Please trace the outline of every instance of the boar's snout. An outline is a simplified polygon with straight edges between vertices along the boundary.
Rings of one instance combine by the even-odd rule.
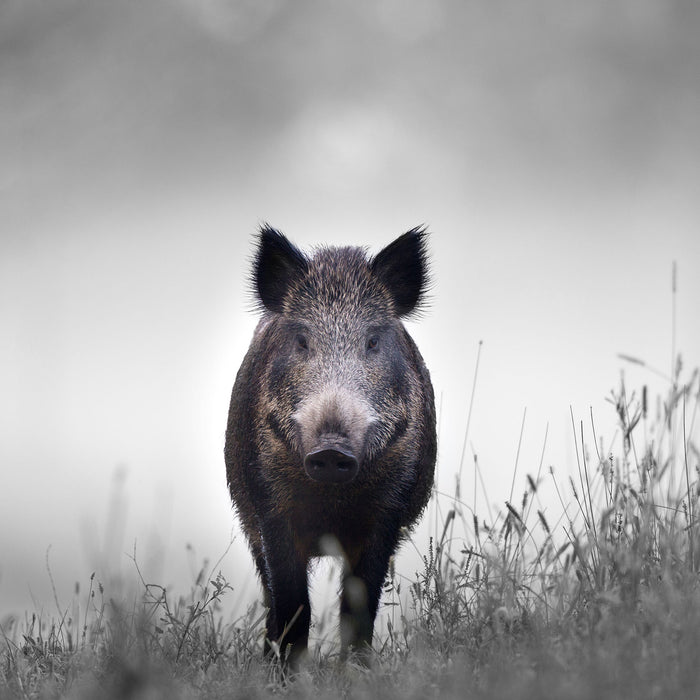
[[[317,482],[340,484],[350,482],[356,477],[363,462],[370,428],[377,420],[373,410],[361,397],[343,388],[329,386],[316,393],[310,393],[300,405],[293,418],[298,430],[300,451],[307,476]]]
[[[304,460],[304,467],[307,474],[311,479],[319,482],[340,484],[350,482],[357,474],[359,466],[357,459],[350,449],[339,445],[325,446],[308,453]]]

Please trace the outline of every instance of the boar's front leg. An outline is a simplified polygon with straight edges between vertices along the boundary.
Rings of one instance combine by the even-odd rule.
[[[390,558],[396,548],[399,538],[399,524],[385,525],[379,531],[375,532],[363,549],[355,565],[347,565],[344,573],[340,612],[341,638],[341,656],[346,656],[349,647],[356,649],[360,654],[361,659],[368,663],[372,641],[374,624],[383,585],[389,565]]]
[[[267,618],[267,638],[265,644],[266,655],[271,652],[270,642],[280,643],[280,653],[283,659],[289,654],[288,659],[292,667],[296,666],[307,647],[310,622],[310,604],[308,594],[307,571],[307,561],[301,558],[295,549],[288,528],[281,523],[269,520],[262,525],[262,553],[264,573],[261,577],[266,590],[266,602],[269,606]]]

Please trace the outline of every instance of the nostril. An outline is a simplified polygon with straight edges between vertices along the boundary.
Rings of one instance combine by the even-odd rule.
[[[307,474],[312,480],[329,483],[340,483],[350,481],[355,477],[359,466],[357,458],[348,449],[330,448],[322,448],[306,455],[304,462],[304,467]]]

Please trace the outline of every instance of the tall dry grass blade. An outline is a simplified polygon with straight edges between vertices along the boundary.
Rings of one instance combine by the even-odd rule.
[[[525,421],[526,421],[527,407],[524,407],[523,415],[516,454],[516,457],[513,472],[509,501],[512,501],[516,476],[524,431]]]
[[[691,493],[689,471],[687,452],[686,417],[686,388],[684,386],[682,412],[683,442],[684,453],[685,475],[686,479],[688,510],[688,528],[689,550],[689,559],[691,572],[695,573],[694,550],[694,524],[693,501],[693,497]]]
[[[85,609],[83,625],[81,636],[81,648],[85,649],[84,648],[86,643],[86,638],[88,626],[88,615],[92,593],[93,591],[93,586],[95,575],[93,571],[90,577],[90,582]]]
[[[481,487],[482,491],[489,517],[489,521],[493,524],[494,519],[487,493],[479,465],[478,458],[476,454],[474,454],[475,471],[478,477]],[[477,511],[474,509],[474,514]]]
[[[594,542],[596,546],[594,550],[592,550],[593,557],[595,560],[595,553],[599,551],[599,545],[597,533],[596,520],[594,515],[591,490],[586,457],[586,453],[584,441],[584,436],[583,421],[580,421],[580,427],[583,463],[585,478],[585,491],[583,495],[585,501],[587,496]]]
[[[632,364],[636,364],[645,367],[646,363],[642,360],[638,358],[622,353],[617,353],[618,358],[628,362]]]
[[[568,512],[568,506],[564,502],[558,485],[556,479],[554,475],[554,470],[551,466],[549,472],[552,477],[552,481],[560,504],[562,508],[562,513],[566,518],[571,528],[573,529],[573,523],[570,516]]]
[[[549,422],[547,422],[542,447],[537,474],[533,484],[531,482],[531,486],[533,493],[533,497],[530,501],[524,517],[525,522],[528,521],[530,512],[534,501],[536,497],[539,506],[543,507],[537,492],[537,488],[540,482],[541,475],[548,436],[549,426]],[[528,480],[530,480],[530,476],[528,475]]]
[[[480,359],[483,342],[481,339],[478,344],[477,356],[476,360],[469,406],[461,454],[459,466],[459,479],[461,482],[461,477],[462,473],[468,438],[470,424],[473,406]]]
[[[574,496],[582,512],[586,528],[590,530],[592,527],[593,512],[589,510],[586,498],[586,492],[581,465],[581,458],[579,454],[578,442],[578,438],[576,433],[575,424],[572,406],[570,404],[570,414],[574,439],[576,459],[579,478],[579,484],[581,489],[583,501],[583,507],[581,507],[581,501],[578,496],[573,480],[571,480],[572,489],[574,490]],[[583,448],[583,440],[582,442],[582,450]]]
[[[671,321],[672,325],[671,332],[671,377],[675,378],[676,356],[676,302],[677,280],[677,265],[675,259],[672,263],[672,307],[671,311],[672,315]]]
[[[481,353],[483,341],[479,340],[478,346],[469,405],[461,453],[460,458],[458,474],[456,480],[455,500],[452,507],[456,509],[456,502],[460,495],[460,488],[463,470],[463,466],[468,440],[469,431],[473,407]],[[476,474],[475,479],[473,499],[473,510],[475,513],[476,507]],[[449,542],[452,543],[452,532],[451,530]],[[475,469],[476,467],[476,458],[475,460]]]
[[[623,424],[623,450],[627,445],[631,450],[634,457],[635,467],[639,474],[639,461],[637,453],[636,446],[633,436],[633,432],[641,416],[640,412],[631,417],[629,411],[629,403],[627,399],[626,386],[623,378],[621,382],[621,406],[620,417]],[[634,391],[632,397],[634,400]]]
[[[700,381],[698,384],[698,389],[695,393],[695,398],[693,404],[693,411],[688,430],[688,435],[692,436],[694,431],[695,423],[700,402]],[[688,388],[690,391],[699,375],[697,367],[694,371],[688,384]]]
[[[606,463],[601,456],[601,453],[598,447],[598,439],[596,434],[595,425],[593,414],[593,407],[589,406],[590,419],[594,444],[596,451],[596,455],[598,459],[598,463],[603,480],[603,490],[605,495],[606,505],[606,510],[610,508],[611,504],[610,504],[612,493],[608,494],[607,483],[605,476]],[[602,448],[602,441],[601,443],[601,450]]]
[[[662,378],[670,383],[673,381],[671,377],[662,371],[650,365],[643,360],[623,353],[617,353],[617,357],[623,361],[643,367],[652,373]]]
[[[451,509],[448,513],[444,523],[441,535],[438,541],[438,549],[441,550],[443,546],[446,536],[448,528],[452,522],[455,518],[455,510]]]

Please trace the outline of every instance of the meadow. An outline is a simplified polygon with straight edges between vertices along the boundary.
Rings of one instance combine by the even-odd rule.
[[[488,518],[476,513],[459,495],[466,490],[458,483],[453,495],[441,497],[441,516],[416,577],[409,581],[392,572],[385,585],[382,628],[375,636],[371,667],[338,659],[337,630],[317,622],[309,662],[297,675],[285,678],[279,660],[262,660],[265,609],[256,604],[229,620],[222,613],[222,602],[234,592],[215,567],[204,566],[186,595],[141,577],[136,555],[133,561],[141,585],[131,598],[106,589],[94,576],[76,588],[72,602],[49,619],[30,612],[4,626],[0,640],[0,698],[333,698],[585,698],[659,698],[700,696],[700,532],[698,525],[700,453],[691,439],[697,424],[700,384],[697,370],[686,378],[679,358],[666,394],[652,402],[645,385],[632,392],[622,381],[610,396],[610,408],[617,416],[619,437],[615,451],[604,449],[591,414],[584,422],[571,415],[576,455],[576,474],[561,484],[555,470],[542,462],[534,473],[526,473],[521,493]],[[541,493],[545,486],[557,492],[557,509],[543,507]]]

